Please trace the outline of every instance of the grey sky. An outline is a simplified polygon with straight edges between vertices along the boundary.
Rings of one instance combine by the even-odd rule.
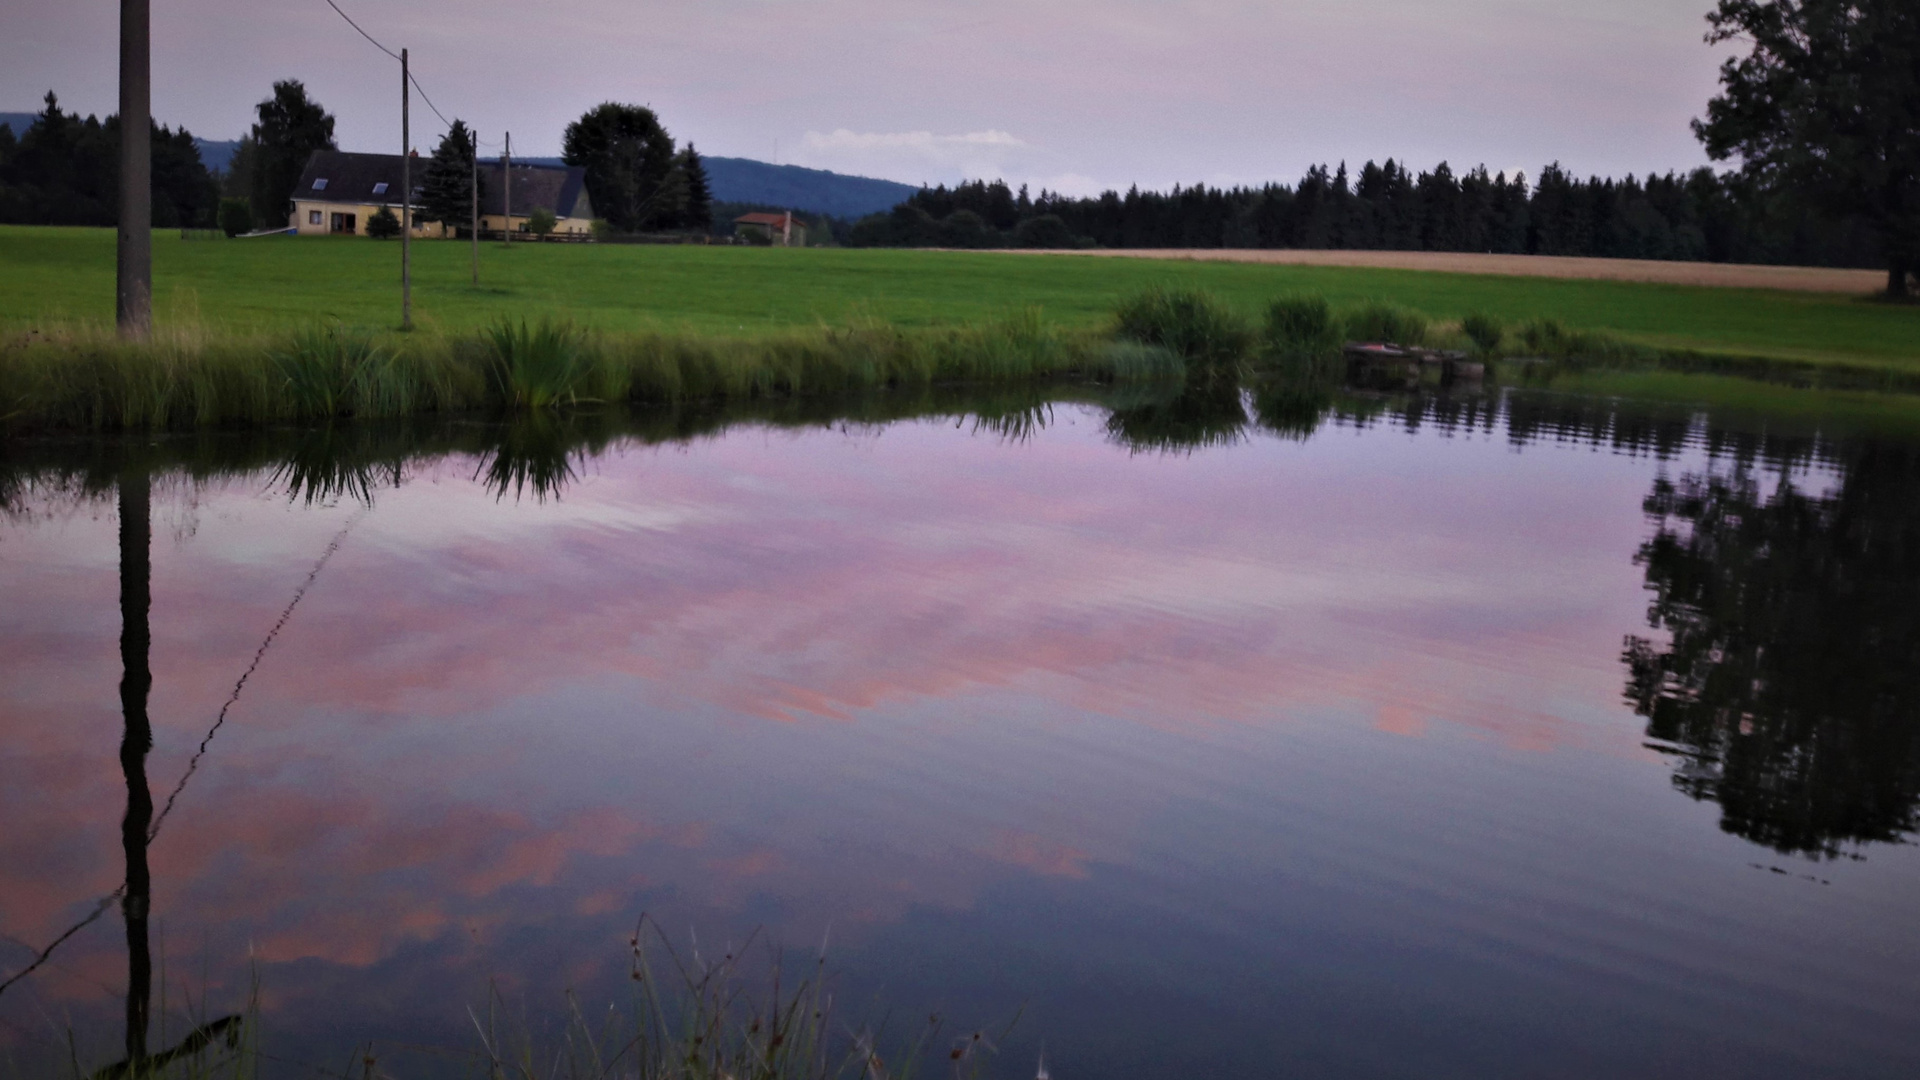
[[[489,141],[512,129],[517,152],[556,154],[565,123],[603,99],[653,104],[673,134],[710,154],[762,158],[917,182],[986,174],[1079,192],[1112,186],[1293,180],[1312,162],[1396,157],[1423,168],[1439,161],[1528,171],[1556,159],[1580,174],[1688,168],[1705,160],[1686,127],[1714,90],[1718,55],[1701,42],[1709,0],[827,0],[516,0],[336,0],[389,47],[410,47],[417,76],[444,113],[474,122]],[[398,67],[359,37],[321,0],[155,0],[155,116],[213,139],[239,136],[274,78],[299,77],[336,117],[344,149],[398,148]],[[0,24],[0,110],[34,110],[49,87],[71,108],[103,114],[114,110],[118,4],[110,0],[6,0]],[[440,126],[416,101],[415,143],[430,151]]]

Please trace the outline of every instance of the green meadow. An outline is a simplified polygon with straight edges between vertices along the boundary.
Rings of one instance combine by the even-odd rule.
[[[471,283],[468,244],[428,240],[413,245],[415,319],[422,329],[467,333],[509,317],[558,316],[595,331],[747,336],[872,319],[903,328],[951,326],[1002,317],[1011,310],[1037,306],[1051,325],[1090,329],[1108,322],[1119,300],[1153,284],[1203,288],[1253,318],[1277,295],[1313,291],[1340,305],[1378,299],[1410,307],[1446,323],[1478,310],[1512,323],[1542,316],[1657,348],[1920,373],[1920,308],[1839,295],[1380,270],[935,251],[554,244],[482,245],[480,286]],[[399,244],[358,238],[279,238],[191,241],[160,231],[155,242],[155,312],[159,323],[247,333],[276,333],[325,322],[380,330],[398,325]],[[0,330],[105,322],[111,319],[114,234],[104,229],[0,227]]]

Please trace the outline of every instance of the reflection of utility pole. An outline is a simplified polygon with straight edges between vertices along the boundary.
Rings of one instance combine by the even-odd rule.
[[[148,712],[148,697],[152,681],[150,667],[151,528],[150,523],[151,480],[147,472],[129,470],[119,481],[120,602],[122,622],[120,645],[123,673],[119,688],[123,715],[123,735],[119,756],[127,788],[127,807],[121,830],[126,869],[125,890],[122,900],[129,959],[125,1045],[129,1065],[146,1061],[150,1012],[152,969],[148,928],[151,887],[147,850],[154,807],[145,769],[145,759],[153,744]]]
[[[121,337],[144,338],[151,330],[151,271],[150,0],[121,0],[119,79],[120,156],[120,183],[116,259],[116,321]]]

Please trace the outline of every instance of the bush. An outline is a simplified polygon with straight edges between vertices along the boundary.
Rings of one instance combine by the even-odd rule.
[[[1340,345],[1340,327],[1329,301],[1316,294],[1287,296],[1276,299],[1270,304],[1267,315],[1266,338],[1269,347],[1280,352],[1306,354],[1332,351]]]
[[[604,240],[613,235],[614,230],[610,222],[603,218],[593,218],[590,223],[590,229],[593,236],[596,240]]]
[[[220,200],[218,219],[219,226],[229,238],[253,231],[254,226],[249,199],[229,197]]]
[[[1118,337],[1146,344],[1163,346],[1187,360],[1212,363],[1237,361],[1246,354],[1254,336],[1244,320],[1208,293],[1197,290],[1173,290],[1157,286],[1122,303],[1116,313]]]
[[[557,219],[553,210],[543,207],[537,207],[530,213],[528,225],[529,231],[538,236],[546,236],[551,234],[557,226]]]
[[[1425,346],[1430,326],[1428,318],[1419,312],[1382,302],[1373,302],[1347,313],[1343,321],[1347,337],[1354,341],[1387,343],[1414,348]]]
[[[385,239],[397,236],[401,233],[401,225],[398,218],[389,207],[383,206],[367,218],[366,235],[378,239]]]
[[[1468,314],[1462,321],[1461,329],[1473,343],[1477,351],[1483,355],[1491,355],[1497,353],[1505,336],[1505,330],[1503,324],[1495,318],[1479,311]]]

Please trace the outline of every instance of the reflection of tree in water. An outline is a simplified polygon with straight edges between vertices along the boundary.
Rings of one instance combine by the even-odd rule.
[[[1672,635],[1669,647],[1636,636],[1627,639],[1628,698],[1648,721],[1648,735],[1682,758],[1673,782],[1688,795],[1721,803],[1723,830],[1783,852],[1832,857],[1848,845],[1900,839],[1915,828],[1920,788],[1920,450],[1866,444],[1844,457],[1844,480],[1833,496],[1811,495],[1793,484],[1784,470],[1769,492],[1744,463],[1724,475],[1688,475],[1676,484],[1659,478],[1644,505],[1660,526],[1638,555],[1654,597],[1649,622]]]

